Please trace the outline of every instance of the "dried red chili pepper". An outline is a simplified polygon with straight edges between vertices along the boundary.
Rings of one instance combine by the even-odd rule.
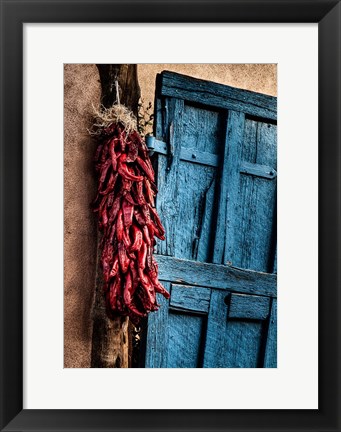
[[[136,160],[140,166],[146,174],[149,179],[153,182],[154,182],[154,173],[151,167],[151,166],[144,161],[139,157],[137,157]]]
[[[118,160],[118,172],[121,176],[127,180],[136,181],[142,181],[144,177],[140,176],[136,176],[130,173],[127,166],[125,162],[126,162],[127,155],[124,153],[122,153]]]
[[[122,204],[123,216],[124,226],[126,227],[130,227],[132,224],[134,210],[134,206],[126,200],[124,199]]]
[[[132,225],[133,236],[134,242],[131,246],[130,249],[130,251],[136,251],[140,249],[142,244],[143,238],[143,236],[141,230],[134,225]]]

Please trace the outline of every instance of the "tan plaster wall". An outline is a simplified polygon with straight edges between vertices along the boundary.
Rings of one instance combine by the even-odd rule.
[[[164,70],[167,70],[180,73],[194,77],[253,91],[270,95],[277,96],[277,64],[139,64],[138,69],[139,82],[141,89],[141,95],[145,103],[154,102],[155,82],[156,74]]]
[[[90,367],[90,362],[92,327],[91,311],[95,284],[95,268],[97,228],[95,218],[89,206],[95,196],[96,190],[92,161],[96,145],[89,137],[87,129],[90,125],[90,113],[92,108],[91,103],[99,103],[101,91],[98,72],[96,65],[65,65],[64,70],[64,367],[83,368]]]
[[[92,327],[91,313],[94,296],[96,261],[96,246],[97,236],[96,221],[89,205],[95,196],[96,188],[92,162],[96,144],[89,137],[86,130],[90,125],[91,104],[99,104],[101,89],[96,65],[65,65],[64,72],[64,367],[83,368],[90,367]],[[137,67],[142,97],[146,103],[154,101],[155,82],[156,74],[164,70],[168,70],[237,87],[271,95],[277,95],[277,65],[236,64],[228,65],[218,64],[214,65],[202,64],[189,65],[185,64],[144,64]]]

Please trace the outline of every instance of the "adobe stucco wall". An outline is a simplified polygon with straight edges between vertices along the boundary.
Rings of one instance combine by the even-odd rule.
[[[95,148],[95,144],[87,133],[87,129],[90,125],[91,104],[100,102],[101,89],[96,65],[65,65],[64,70],[64,367],[90,367],[91,339],[92,335],[91,312],[94,291],[95,275],[96,241],[97,237],[96,222],[89,203],[94,199],[96,189],[92,163]]]
[[[83,368],[90,367],[92,327],[91,313],[94,296],[97,232],[95,219],[89,205],[95,196],[96,186],[92,162],[95,144],[87,134],[86,130],[90,125],[91,104],[99,104],[101,91],[98,72],[96,65],[65,65],[64,70],[64,367]],[[138,74],[142,97],[146,103],[154,101],[155,75],[164,69],[245,89],[277,96],[277,65],[237,64],[196,65],[184,64],[144,64],[138,66]]]
[[[277,64],[139,64],[138,69],[139,82],[141,89],[141,95],[145,102],[154,102],[155,80],[156,74],[164,70],[168,70],[203,79],[244,89],[275,96],[277,95]]]

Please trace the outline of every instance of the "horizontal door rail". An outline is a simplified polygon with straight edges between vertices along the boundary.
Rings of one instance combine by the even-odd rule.
[[[240,293],[261,295],[273,297],[277,296],[277,274],[264,273],[228,266],[181,259],[162,255],[156,255],[155,257],[159,265],[159,276],[160,280],[169,281],[174,283],[228,290]]]
[[[218,155],[210,153],[182,147],[180,151],[180,160],[183,160],[203,165],[211,166],[215,167],[218,166]],[[152,136],[146,136],[146,144],[149,150],[154,153],[160,153],[158,154],[168,155],[167,145],[164,141],[158,140]]]
[[[183,160],[208,166],[217,167],[219,163],[218,159],[218,155],[210,153],[182,147],[180,151],[180,160]],[[273,168],[269,166],[243,161],[240,167],[240,173],[246,174],[273,180],[277,177],[277,171]],[[164,141],[159,140],[152,136],[146,136],[146,143],[148,148],[151,152],[166,155],[168,154],[167,145]]]

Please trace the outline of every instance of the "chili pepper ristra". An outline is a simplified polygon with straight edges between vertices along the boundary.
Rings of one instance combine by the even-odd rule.
[[[137,130],[136,120],[129,110],[119,103],[97,112],[96,120],[90,133],[98,139],[97,151],[94,158],[96,171],[98,175],[98,188],[93,210],[98,213],[98,224],[102,235],[100,243],[101,254],[100,259],[103,276],[103,288],[108,314],[114,316],[129,316],[133,322],[137,322],[149,313],[158,309],[156,293],[160,293],[169,299],[169,294],[158,280],[158,265],[153,255],[153,250],[156,243],[155,237],[165,240],[165,231],[155,207],[155,197],[157,193],[153,168],[149,156],[147,146]]]

